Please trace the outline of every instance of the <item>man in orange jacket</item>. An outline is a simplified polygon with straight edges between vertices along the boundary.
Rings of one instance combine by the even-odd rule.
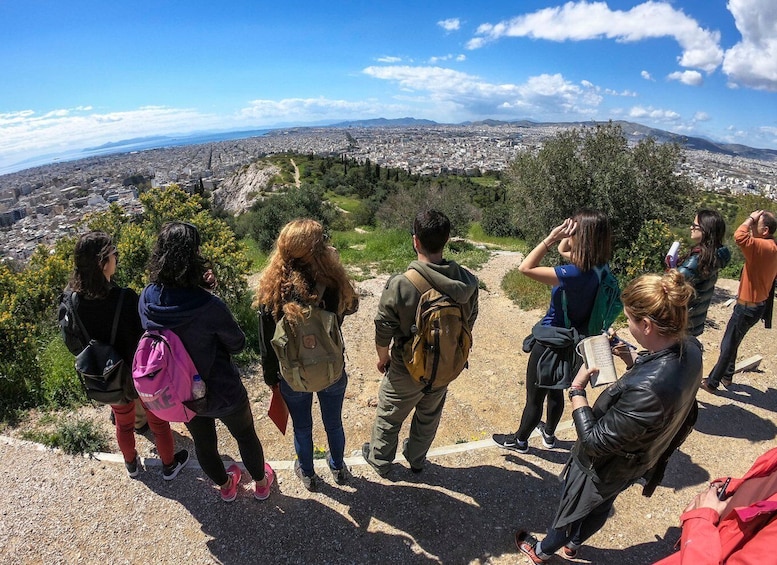
[[[703,565],[724,563],[728,565],[760,564],[775,563],[774,549],[777,545],[777,447],[758,458],[744,477],[740,479],[722,478],[712,482],[709,488],[697,495],[681,516],[682,532],[680,551],[654,565]]]

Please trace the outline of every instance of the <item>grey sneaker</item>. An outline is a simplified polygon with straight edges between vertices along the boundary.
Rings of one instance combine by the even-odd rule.
[[[299,461],[295,459],[294,467],[294,471],[296,475],[301,481],[303,485],[308,491],[312,492],[316,492],[318,488],[318,477],[315,473],[311,476],[306,476],[303,472],[300,465]]]
[[[522,441],[518,440],[515,434],[492,434],[492,440],[499,446],[506,449],[515,451],[519,453],[528,453],[528,441]]]
[[[189,453],[185,448],[175,453],[173,462],[169,465],[163,465],[163,479],[168,481],[173,479],[178,475],[181,470],[189,462]]]
[[[342,468],[338,469],[333,467],[333,461],[329,452],[327,452],[325,458],[336,483],[340,485],[346,484],[351,476],[350,472],[344,462]]]
[[[125,462],[125,467],[127,471],[130,478],[135,478],[139,475],[140,465],[139,457],[136,453],[135,459],[131,462]]]
[[[549,435],[546,433],[544,424],[540,424],[537,428],[540,432],[542,438],[542,442],[544,447],[550,449],[554,448],[556,444],[556,439],[555,435]]]

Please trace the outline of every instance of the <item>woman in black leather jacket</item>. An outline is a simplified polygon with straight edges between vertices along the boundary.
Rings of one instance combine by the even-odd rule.
[[[623,376],[601,393],[592,407],[587,402],[585,388],[596,369],[581,368],[569,391],[578,438],[566,467],[564,488],[555,518],[541,543],[525,531],[516,533],[517,548],[535,563],[541,563],[563,547],[565,557],[575,557],[581,544],[603,526],[617,495],[654,469],[695,406],[695,398],[702,374],[702,356],[699,341],[686,335],[688,305],[694,290],[675,269],[663,275],[644,275],[633,281],[621,295],[631,334],[646,350],[635,356],[622,347],[615,350],[625,358],[629,369]]]

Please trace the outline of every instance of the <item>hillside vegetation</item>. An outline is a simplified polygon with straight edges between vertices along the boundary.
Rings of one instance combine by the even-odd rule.
[[[248,349],[239,360],[244,362],[257,356],[257,324],[246,276],[261,269],[282,225],[295,217],[314,217],[325,225],[342,258],[356,279],[404,270],[414,255],[408,234],[417,210],[435,206],[451,217],[454,238],[445,254],[474,269],[487,260],[489,252],[462,239],[474,239],[499,249],[525,250],[580,206],[599,207],[611,215],[616,234],[616,254],[612,266],[623,283],[644,272],[663,270],[663,254],[673,239],[680,239],[688,249],[688,227],[698,206],[720,209],[730,226],[737,226],[752,209],[772,207],[773,202],[757,196],[737,197],[699,192],[681,172],[682,150],[676,145],[659,145],[649,139],[630,147],[618,126],[612,125],[561,133],[548,141],[539,152],[520,154],[504,177],[497,173],[475,178],[455,175],[419,176],[404,170],[344,158],[293,154],[278,154],[257,161],[224,183],[243,205],[233,206],[208,195],[188,194],[176,187],[149,190],[140,196],[145,212],[141,217],[129,217],[115,204],[107,212],[85,218],[80,229],[101,229],[113,235],[121,256],[116,281],[139,291],[146,281],[145,268],[157,231],[165,221],[180,220],[197,224],[203,236],[202,248],[219,280],[219,293],[229,305],[249,338]],[[0,418],[12,422],[19,411],[37,406],[60,407],[85,402],[72,368],[73,357],[62,347],[56,331],[56,302],[71,269],[74,238],[60,240],[53,250],[39,248],[26,266],[0,262]],[[523,300],[522,307],[543,306],[546,297],[522,277],[511,273],[504,284],[509,295]],[[733,244],[734,259],[724,275],[737,277],[742,261]]]

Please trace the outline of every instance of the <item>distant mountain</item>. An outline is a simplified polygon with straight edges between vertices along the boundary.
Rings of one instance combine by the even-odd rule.
[[[700,137],[688,136],[646,126],[632,122],[619,120],[611,122],[621,127],[626,138],[635,142],[650,137],[661,143],[676,143],[690,150],[702,150],[714,153],[763,160],[777,160],[777,150],[755,148],[739,144],[729,144],[717,142]],[[528,120],[510,121],[488,120],[473,122],[465,122],[460,125],[483,125],[495,127],[502,125],[525,127],[551,126],[568,127],[589,127],[611,123],[602,121],[572,122],[535,122]]]
[[[420,126],[426,126],[441,125],[434,121],[423,119],[416,119],[409,116],[404,118],[390,119],[382,118],[363,120],[340,122],[326,127],[397,127]]]

